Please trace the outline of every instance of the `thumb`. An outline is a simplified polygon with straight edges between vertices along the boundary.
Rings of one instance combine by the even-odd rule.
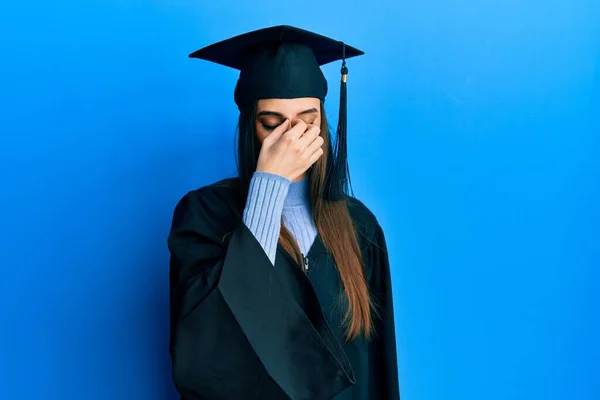
[[[285,132],[289,129],[290,125],[290,121],[291,120],[287,119],[285,121],[276,128],[265,138],[264,142],[266,142],[270,144],[273,144],[278,141]]]

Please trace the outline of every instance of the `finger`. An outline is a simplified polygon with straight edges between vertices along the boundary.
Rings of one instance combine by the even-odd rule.
[[[272,144],[279,140],[284,133],[289,129],[290,125],[290,121],[291,120],[287,119],[285,121],[276,128],[264,139],[263,144],[265,143]]]
[[[309,157],[309,166],[313,165],[324,153],[324,151],[322,147],[318,147],[316,151]]]
[[[324,142],[324,140],[322,136],[317,136],[306,148],[304,152],[304,153],[310,157],[311,156],[320,149],[322,149]]]
[[[297,117],[291,119],[291,127],[295,127],[298,123],[302,122],[306,122],[301,118]]]
[[[285,136],[287,140],[293,141],[301,137],[307,129],[307,124],[301,119],[297,119],[299,120],[294,120],[291,122],[292,126],[292,128],[287,131],[284,136]]]
[[[305,149],[319,136],[320,132],[320,127],[313,124],[308,124],[308,128],[304,134],[300,138],[296,140],[296,145],[301,149]]]

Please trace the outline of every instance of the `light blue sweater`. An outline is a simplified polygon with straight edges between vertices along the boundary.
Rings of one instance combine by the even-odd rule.
[[[282,218],[286,228],[288,228],[296,240],[302,253],[306,256],[317,235],[317,229],[311,214],[308,177],[303,179],[293,182],[282,176],[265,172],[256,171],[252,177],[247,200],[243,215],[243,221],[259,242],[274,266]]]

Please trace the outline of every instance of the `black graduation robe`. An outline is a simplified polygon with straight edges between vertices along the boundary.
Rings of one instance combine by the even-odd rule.
[[[369,341],[358,339],[346,343],[343,338],[345,330],[341,325],[345,304],[340,301],[341,281],[336,267],[318,234],[307,255],[309,266],[306,274],[293,258],[278,244],[274,266],[255,237],[242,221],[243,199],[237,186],[238,178],[230,178],[187,193],[176,206],[168,242],[170,253],[171,337],[172,378],[183,400],[278,400],[283,399],[306,400],[399,400],[399,393],[390,273],[385,239],[378,221],[363,203],[351,197],[348,201],[350,214],[358,230],[359,243],[365,263],[369,289],[378,307],[378,314],[375,318],[376,335]]]

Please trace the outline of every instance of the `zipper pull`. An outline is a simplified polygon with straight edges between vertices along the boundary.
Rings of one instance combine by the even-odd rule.
[[[308,270],[309,263],[308,256],[306,256],[302,253],[301,253],[303,258],[304,264],[304,268],[306,273]]]

